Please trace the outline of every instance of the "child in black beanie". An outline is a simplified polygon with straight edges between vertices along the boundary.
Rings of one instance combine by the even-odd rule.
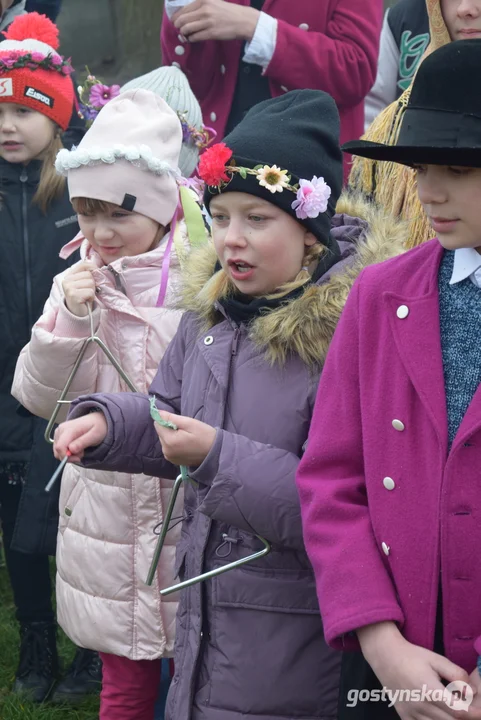
[[[325,93],[304,89],[255,106],[230,136],[204,153],[199,172],[209,186],[204,197],[212,215],[213,243],[192,254],[185,280],[184,316],[150,389],[164,421],[173,420],[176,430],[151,422],[148,396],[129,394],[92,396],[75,401],[70,420],[58,429],[55,450],[60,458],[70,449],[74,460],[93,466],[132,472],[141,466],[162,478],[175,476],[178,464],[186,466],[194,483],[187,483],[178,566],[181,580],[194,579],[203,571],[215,571],[217,576],[183,589],[180,595],[175,652],[175,673],[168,699],[167,718],[178,720],[336,719],[340,655],[326,647],[311,567],[304,548],[295,474],[306,443],[315,393],[328,344],[354,278],[365,264],[385,257],[387,241],[392,252],[402,242],[384,234],[384,220],[369,232],[365,223],[345,215],[333,216],[342,183],[342,161],[338,142],[339,122],[335,102]],[[254,554],[255,560],[224,573],[227,564]],[[270,544],[270,554],[260,554],[262,537]]]

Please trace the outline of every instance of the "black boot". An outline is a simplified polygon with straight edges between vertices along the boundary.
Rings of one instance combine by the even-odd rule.
[[[102,662],[97,652],[86,649],[78,648],[73,661],[65,677],[58,685],[51,699],[52,703],[73,703],[80,702],[88,696],[97,695],[100,693],[102,680]]]
[[[14,693],[23,695],[31,701],[40,703],[46,699],[51,691],[58,675],[58,659],[56,643],[56,624],[49,622],[34,622],[27,624],[21,624],[20,629],[21,638],[20,653],[20,658],[13,689]]]

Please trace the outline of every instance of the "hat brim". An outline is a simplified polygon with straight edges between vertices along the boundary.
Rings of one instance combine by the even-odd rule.
[[[360,140],[345,143],[342,147],[343,152],[373,160],[392,162],[408,166],[423,165],[435,165],[469,167],[481,167],[481,147],[474,147],[470,148],[400,145],[390,145]]]

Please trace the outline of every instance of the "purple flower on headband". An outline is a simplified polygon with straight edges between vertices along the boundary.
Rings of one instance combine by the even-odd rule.
[[[18,56],[7,56],[9,57],[1,58],[1,62],[3,66],[9,69],[13,68],[16,62],[17,62]]]
[[[91,108],[87,105],[80,103],[79,105],[79,109],[82,116],[86,121],[94,120],[97,116],[98,115],[98,111]]]
[[[331,194],[331,189],[324,180],[324,178],[319,178],[315,176],[310,181],[301,179],[299,182],[299,188],[297,192],[297,199],[293,202],[291,206],[299,219],[316,218],[320,213],[324,213],[327,209],[328,205],[328,201]]]
[[[35,52],[37,51],[31,53],[31,60],[36,63],[40,63],[41,62],[45,59],[45,55],[39,52]],[[53,57],[52,60],[53,62]]]
[[[181,120],[182,134],[182,141],[183,143],[187,143],[191,140],[192,134],[192,132],[188,124],[185,120]]]
[[[50,58],[52,65],[56,67],[57,68],[61,67],[63,63],[63,59],[58,55],[51,55]]]
[[[100,83],[93,85],[90,91],[89,102],[93,107],[102,107],[108,103],[111,100],[120,94],[120,86],[118,85],[107,86]]]

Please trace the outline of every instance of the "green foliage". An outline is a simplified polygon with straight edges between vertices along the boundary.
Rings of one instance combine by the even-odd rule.
[[[29,703],[10,693],[13,682],[18,660],[18,650],[19,638],[17,624],[15,620],[15,613],[6,570],[4,566],[0,566],[0,719],[5,720],[98,720],[98,699],[90,699],[79,706],[55,706],[48,703],[37,705]],[[67,668],[75,652],[75,648],[65,635],[59,630],[58,641],[58,646],[63,668]]]

